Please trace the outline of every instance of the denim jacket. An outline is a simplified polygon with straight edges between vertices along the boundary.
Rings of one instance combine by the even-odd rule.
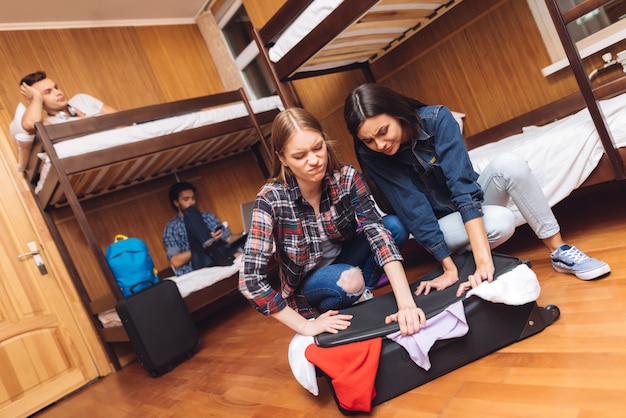
[[[370,150],[362,143],[357,152],[362,167],[385,195],[394,210],[413,237],[439,261],[451,254],[437,220],[456,211],[460,212],[464,223],[482,216],[483,191],[477,182],[478,175],[473,168],[458,125],[448,108],[441,106],[424,106],[416,110],[422,129],[418,137],[407,144],[403,144],[395,155],[390,156]]]

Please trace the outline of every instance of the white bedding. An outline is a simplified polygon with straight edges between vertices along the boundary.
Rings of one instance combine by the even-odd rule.
[[[183,275],[166,278],[163,280],[171,280],[175,282],[183,298],[194,292],[212,285],[231,276],[240,270],[242,263],[242,256],[238,256],[235,260],[232,266],[220,266],[203,268]],[[105,328],[121,326],[121,321],[115,309],[111,309],[97,315],[99,319]]]
[[[70,157],[147,139],[162,135],[174,133],[222,121],[233,119],[247,115],[246,107],[242,102],[233,105],[185,114],[149,122],[91,134],[56,144],[55,149],[60,158]],[[278,96],[272,96],[249,102],[255,114],[277,108],[282,109],[282,104]]]
[[[318,25],[337,7],[344,1],[342,0],[318,0],[312,2],[292,23],[276,41],[269,51],[269,57],[272,62],[277,62],[299,42],[303,38]]]
[[[247,111],[243,102],[231,105],[165,118],[153,121],[90,134],[60,142],[54,146],[59,158],[65,158],[97,151],[125,144],[141,141],[160,136],[219,122],[238,118],[247,115]],[[249,102],[255,114],[274,109],[283,110],[282,102],[278,96],[271,96]],[[39,156],[44,162],[40,179],[35,190],[36,194],[41,190],[50,167],[49,159],[44,153]]]
[[[300,13],[296,19],[283,32],[268,51],[270,61],[275,63],[279,61],[295,46],[340,5],[345,0],[315,0]],[[325,46],[326,51],[336,48],[344,49],[354,45],[356,51],[359,47],[367,44],[380,45],[386,45],[391,43],[401,35],[416,25],[419,20],[409,19],[391,19],[384,25],[367,25],[362,29],[357,29],[353,27],[349,31],[338,34],[334,40],[349,38],[356,40],[349,42],[342,41]],[[423,10],[434,11],[443,5],[438,1],[424,1],[420,2],[405,2],[401,4],[386,4],[382,2],[371,7],[370,11],[381,15],[390,14],[397,10]],[[307,64],[297,71],[316,71],[339,67],[367,61],[371,54],[366,54],[359,57],[352,56],[343,60],[336,57],[330,62],[311,64]]]
[[[603,153],[603,148],[588,111],[586,108],[577,113],[540,127],[531,126],[524,128],[522,133],[511,136],[496,142],[487,144],[469,151],[470,157],[476,171],[480,173],[494,156],[506,151],[514,152],[523,156],[541,185],[550,205],[553,206],[562,200],[583,183],[597,165]],[[615,143],[618,147],[626,147],[626,93],[615,98],[599,101]],[[517,226],[526,223],[512,203],[510,207],[516,217]]]

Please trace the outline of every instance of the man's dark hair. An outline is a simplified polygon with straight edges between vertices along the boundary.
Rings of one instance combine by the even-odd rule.
[[[21,79],[19,84],[21,87],[22,83],[26,83],[27,85],[31,86],[36,83],[47,78],[46,72],[42,71],[39,71],[32,73],[25,76]]]
[[[171,205],[175,211],[179,210],[173,202],[178,200],[180,193],[187,190],[192,190],[196,194],[196,189],[191,183],[187,182],[179,182],[172,185],[169,190],[169,200]]]

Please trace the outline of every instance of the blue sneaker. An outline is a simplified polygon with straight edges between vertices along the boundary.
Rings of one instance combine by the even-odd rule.
[[[551,254],[552,263],[553,267],[557,272],[573,274],[578,278],[582,280],[593,280],[610,272],[610,266],[606,263],[589,256],[575,247],[564,244]]]

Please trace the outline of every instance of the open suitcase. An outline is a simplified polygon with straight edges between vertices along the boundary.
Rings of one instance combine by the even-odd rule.
[[[175,283],[170,280],[163,280],[137,293],[118,301],[116,305],[116,309],[133,348],[141,365],[154,377],[170,371],[179,363],[193,356],[194,351],[199,342],[199,333],[192,319]]]
[[[560,316],[559,309],[553,305],[539,307],[535,301],[517,306],[489,302],[476,296],[456,296],[458,284],[439,292],[433,290],[427,295],[414,296],[417,304],[426,314],[427,318],[433,317],[452,304],[462,299],[469,330],[463,337],[435,342],[429,352],[431,367],[428,371],[416,365],[402,346],[391,340],[383,338],[380,358],[374,386],[377,393],[371,406],[379,404],[515,342],[540,332]],[[336,334],[323,333],[314,338],[319,347],[328,347],[385,336],[399,330],[397,323],[384,325],[384,316],[398,311],[393,293],[389,293],[340,311],[354,315],[349,328]],[[522,261],[515,257],[493,253],[497,277],[517,267]],[[471,252],[454,257],[461,279],[476,271]],[[421,280],[431,280],[442,273],[442,269],[436,269],[409,286],[414,291]],[[342,408],[334,390],[330,377],[322,372],[327,378],[339,409],[345,414],[357,412]]]

